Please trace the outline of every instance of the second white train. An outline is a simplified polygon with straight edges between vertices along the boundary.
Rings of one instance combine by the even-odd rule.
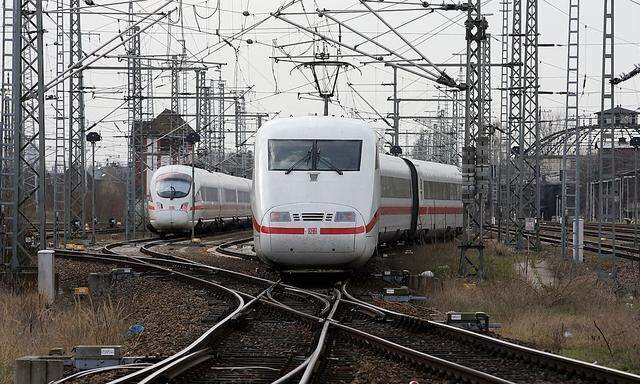
[[[150,183],[147,209],[152,229],[159,233],[178,233],[189,232],[195,225],[195,229],[205,229],[209,227],[220,226],[227,223],[250,218],[251,214],[250,204],[251,180],[220,173],[214,173],[195,167],[193,180],[191,166],[179,165],[169,165],[161,167],[154,172]]]

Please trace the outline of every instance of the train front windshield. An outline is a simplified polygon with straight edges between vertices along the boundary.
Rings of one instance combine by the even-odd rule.
[[[337,171],[341,173],[343,171],[360,171],[362,144],[362,140],[291,140],[273,139],[269,141],[269,170],[290,172],[293,171]]]
[[[190,191],[192,182],[190,177],[182,174],[167,174],[160,178],[156,182],[156,190],[159,197],[172,199],[186,197]]]

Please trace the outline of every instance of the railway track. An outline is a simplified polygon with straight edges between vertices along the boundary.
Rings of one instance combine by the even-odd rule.
[[[640,383],[640,376],[634,375],[533,349],[443,324],[387,310],[359,299],[347,289],[348,283],[342,286],[342,295],[338,309],[330,324],[332,332],[331,342],[319,364],[316,382],[339,382],[353,378],[347,367],[354,364],[345,364],[354,358],[338,341],[347,341],[356,345],[365,353],[372,350],[397,357],[402,360],[411,361],[413,366],[422,367],[413,377],[424,377],[419,375],[432,373],[438,364],[447,365],[448,375],[473,382],[530,383]],[[426,376],[432,381],[438,378]]]
[[[504,383],[640,383],[640,377],[614,370],[546,353],[438,323],[389,311],[361,300],[348,290],[348,283],[327,293],[297,288],[274,281],[197,263],[175,255],[160,252],[154,248],[169,242],[177,242],[184,239],[159,240],[153,239],[142,242],[122,242],[107,247],[108,254],[96,254],[62,251],[58,255],[131,264],[140,268],[167,272],[179,278],[206,284],[229,302],[228,314],[186,348],[171,357],[115,380],[110,383],[155,383],[284,382],[316,383],[347,382],[362,374],[372,362],[378,361],[397,368],[392,372],[378,366],[373,369],[391,382],[412,378],[433,382]],[[223,247],[233,256],[234,247]],[[235,245],[246,242],[233,239]],[[137,255],[130,250],[138,246]],[[234,251],[245,254],[246,250]]]
[[[602,254],[612,255],[616,257],[634,261],[640,261],[640,249],[635,247],[631,244],[635,237],[627,232],[634,230],[622,227],[624,233],[616,234],[615,253],[613,243],[610,236],[602,238],[599,243],[597,230],[591,229],[585,229],[584,234],[585,235],[583,249],[586,251],[597,253],[601,249]],[[540,227],[540,240],[545,243],[557,245],[562,245],[561,228],[559,225],[545,224]],[[497,226],[487,226],[487,229],[497,232]],[[572,239],[572,230],[569,233],[569,244],[573,244]],[[530,232],[525,233],[529,235],[534,235]],[[618,232],[618,227],[615,232]]]

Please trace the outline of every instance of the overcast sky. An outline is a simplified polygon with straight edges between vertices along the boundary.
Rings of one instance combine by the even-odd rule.
[[[309,41],[311,37],[285,22],[268,17],[283,1],[231,0],[184,0],[166,5],[166,11],[182,6],[182,14],[175,12],[149,29],[142,38],[142,54],[150,55],[180,54],[182,49],[179,40],[186,40],[187,59],[227,63],[222,68],[222,76],[230,87],[253,87],[247,95],[247,111],[283,116],[322,113],[322,104],[307,94],[315,92],[309,69],[294,69],[294,64],[285,62],[275,63],[269,56],[284,54],[273,48],[274,41],[278,45]],[[404,9],[404,12],[385,12],[380,14],[389,24],[396,26],[417,19],[397,30],[434,63],[456,63],[465,48],[464,33],[465,14],[455,11],[429,13],[415,5],[389,5],[372,1],[372,8]],[[347,86],[348,81],[381,114],[392,112],[392,104],[386,100],[391,94],[391,87],[383,85],[392,81],[392,69],[380,64],[363,65],[369,58],[345,56],[343,60],[358,68],[340,74],[336,102],[331,105],[329,113],[339,115],[358,115],[364,118],[376,118],[373,109]],[[540,89],[544,91],[565,91],[565,80],[568,0],[539,0],[539,23],[540,43],[559,45],[540,48]],[[603,1],[582,0],[581,21],[580,78],[586,78],[584,90],[581,83],[580,110],[582,114],[590,114],[600,109],[600,91]],[[119,70],[92,70],[85,73],[86,99],[86,117],[90,125],[110,112],[123,101],[126,90],[126,74]],[[616,0],[616,17],[615,73],[627,72],[640,62],[640,0]],[[116,0],[95,0],[97,5],[115,4],[107,7],[85,8],[82,20],[84,50],[88,53],[127,27],[126,16],[116,11],[127,11],[127,3]],[[97,159],[123,161],[126,157],[125,136],[127,111],[122,107],[97,127],[105,139],[98,147]],[[335,16],[363,34],[371,37],[383,34],[377,41],[409,58],[419,57],[374,16],[367,13],[344,13]],[[408,73],[399,72],[399,97],[423,98],[439,95],[434,82]],[[501,0],[488,0],[483,3],[483,11],[487,16],[492,47],[492,63],[501,62]],[[305,0],[287,8],[287,12],[312,11],[319,8],[361,11],[367,9],[357,1]],[[640,107],[640,76],[616,87],[616,103],[633,110]],[[318,31],[337,39],[338,28],[325,18],[311,14],[286,16],[300,25],[317,27]],[[55,62],[53,42],[55,38],[55,14],[45,20],[47,50],[45,58],[48,78],[54,76]],[[564,116],[565,95],[540,95],[540,107],[550,115]],[[438,103],[408,102],[401,105],[401,113],[409,115],[435,114]],[[155,71],[154,95],[170,96],[169,72]],[[136,19],[142,18],[165,2],[161,0],[135,1]],[[313,51],[311,43],[285,47],[287,54],[308,54]],[[348,44],[360,44],[364,40],[342,28],[342,40]],[[493,120],[499,119],[499,91],[493,90]],[[266,18],[265,22],[235,40],[231,36]],[[154,108],[156,114],[171,105],[169,99],[155,101]],[[361,44],[360,48],[368,53],[381,54],[383,50],[370,44]],[[492,88],[500,87],[500,68],[493,67]],[[114,59],[105,59],[96,64],[111,66],[126,65]],[[414,130],[418,127],[406,120],[400,130]],[[189,73],[188,92],[194,92],[194,75]],[[45,1],[45,10],[55,10],[55,1]],[[52,139],[54,122],[49,118],[47,132]],[[447,73],[457,78],[458,68],[447,68]],[[189,113],[195,113],[195,102],[189,101]],[[383,128],[384,123],[371,121],[372,127]],[[47,117],[53,116],[53,108],[47,104]],[[125,54],[121,46],[111,54]],[[207,74],[211,78],[217,76],[213,68]],[[343,48],[342,55],[355,54]],[[51,139],[46,146],[52,150],[54,144]],[[329,47],[329,52],[335,55],[335,47]],[[228,42],[221,41],[216,31]],[[415,0],[406,3],[420,3]]]

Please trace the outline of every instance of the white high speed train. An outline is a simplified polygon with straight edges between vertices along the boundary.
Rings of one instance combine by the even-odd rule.
[[[352,269],[362,265],[373,255],[379,243],[422,236],[434,231],[455,231],[462,228],[461,171],[455,166],[391,156],[379,153],[377,136],[371,128],[359,120],[328,117],[304,117],[273,120],[261,127],[256,136],[254,158],[253,196],[252,205],[255,251],[264,262],[282,270],[341,270]]]
[[[251,217],[250,200],[251,180],[220,173],[212,173],[196,167],[194,171],[195,181],[193,190],[192,188],[192,166],[178,165],[169,165],[158,168],[154,173],[151,180],[149,191],[149,199],[147,208],[152,229],[159,233],[175,233],[190,232],[193,225],[197,230]],[[195,205],[192,205],[192,195],[195,189]]]

